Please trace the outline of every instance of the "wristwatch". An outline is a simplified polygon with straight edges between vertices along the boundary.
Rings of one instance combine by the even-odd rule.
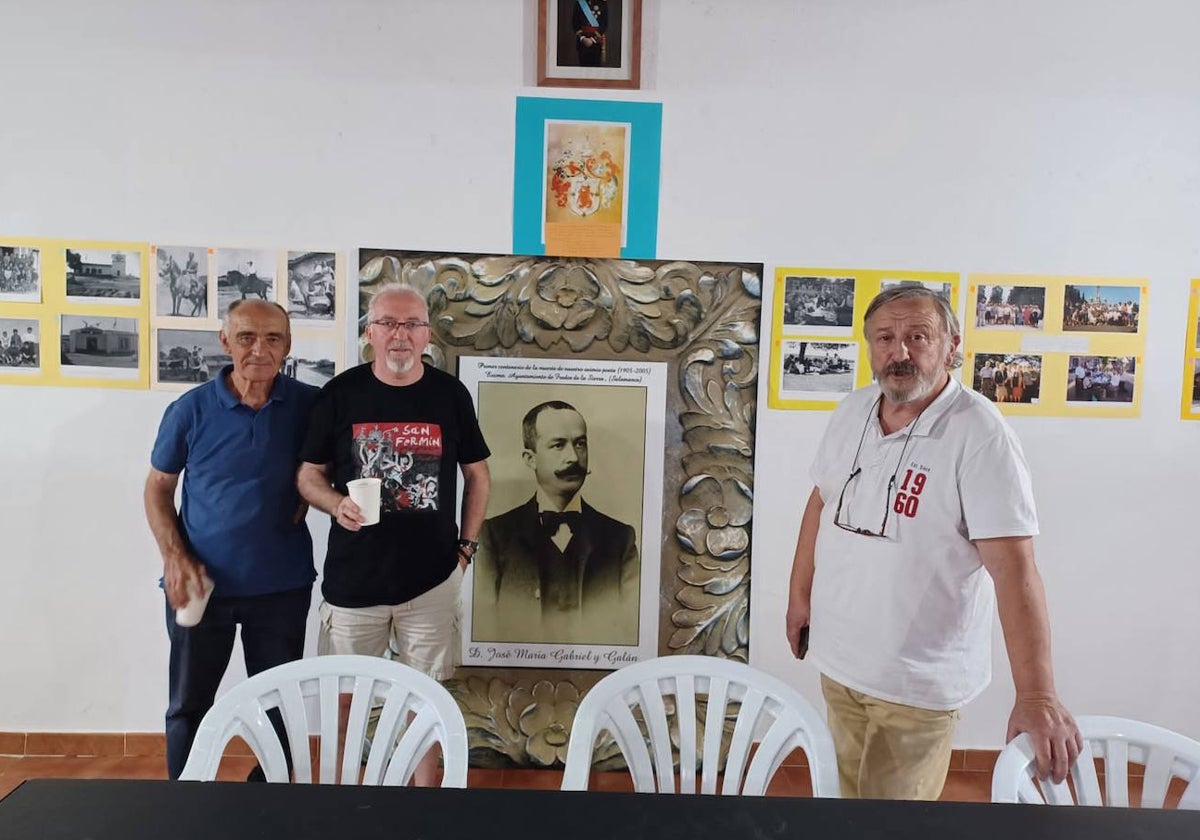
[[[464,556],[469,564],[473,558],[478,549],[479,545],[477,541],[466,539],[458,539],[458,552]]]

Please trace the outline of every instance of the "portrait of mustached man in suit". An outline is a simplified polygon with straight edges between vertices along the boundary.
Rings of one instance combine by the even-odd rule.
[[[575,644],[637,644],[638,636],[639,555],[634,528],[593,508],[581,493],[590,472],[587,427],[584,417],[570,403],[554,400],[537,404],[526,413],[522,422],[522,461],[535,478],[536,488],[525,503],[484,521],[476,557],[472,634],[473,640]],[[606,454],[613,464],[617,453]]]

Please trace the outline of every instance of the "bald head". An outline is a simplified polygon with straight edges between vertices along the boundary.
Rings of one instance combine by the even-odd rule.
[[[428,320],[428,309],[424,296],[411,286],[396,283],[384,286],[372,297],[368,309],[368,322],[378,319],[380,306],[391,301],[413,304],[419,306],[422,320]]]

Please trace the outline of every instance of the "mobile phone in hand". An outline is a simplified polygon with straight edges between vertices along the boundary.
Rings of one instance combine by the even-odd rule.
[[[800,629],[796,658],[802,659],[806,656],[809,644],[809,637],[810,627],[806,625]]]

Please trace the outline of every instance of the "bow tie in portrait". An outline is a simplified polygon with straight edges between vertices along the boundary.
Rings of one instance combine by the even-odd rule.
[[[578,512],[566,512],[544,511],[541,514],[541,521],[544,528],[548,533],[552,535],[557,532],[560,525],[566,524],[573,534],[577,530],[581,514]]]

